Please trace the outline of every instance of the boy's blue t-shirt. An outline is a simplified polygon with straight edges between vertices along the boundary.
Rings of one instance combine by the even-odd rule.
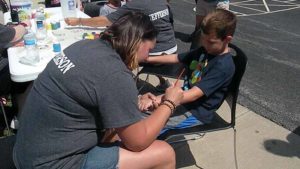
[[[190,89],[194,86],[196,86],[202,90],[205,95],[193,102],[184,105],[197,119],[204,123],[210,123],[214,117],[214,113],[220,106],[233,76],[235,71],[235,66],[232,57],[230,53],[219,55],[213,55],[207,54],[203,48],[199,48],[186,54],[178,55],[179,61],[183,63],[186,67],[186,76],[184,82],[183,89],[186,90]]]

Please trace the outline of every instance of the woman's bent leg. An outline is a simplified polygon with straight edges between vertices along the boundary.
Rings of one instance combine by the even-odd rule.
[[[146,149],[140,152],[134,152],[127,150],[123,148],[120,148],[119,163],[119,168],[122,169],[144,169],[148,168],[167,169],[174,169],[176,165],[175,153],[172,147],[167,143],[163,141],[156,140]]]

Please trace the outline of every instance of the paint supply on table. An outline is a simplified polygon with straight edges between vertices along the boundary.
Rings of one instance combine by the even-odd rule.
[[[82,38],[83,39],[90,39],[88,40],[98,39],[100,35],[99,33],[93,32],[91,33],[83,33]]]

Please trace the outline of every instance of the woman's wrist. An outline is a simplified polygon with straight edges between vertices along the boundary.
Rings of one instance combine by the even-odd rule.
[[[168,100],[164,100],[158,105],[161,106],[163,105],[166,106],[171,110],[171,114],[173,114],[173,113],[176,108],[176,107],[173,103],[172,101]]]
[[[160,102],[163,103],[165,103],[163,102],[170,104],[168,105],[172,105],[173,108],[176,109],[177,105],[172,101],[168,99],[164,99]]]
[[[174,111],[173,107],[166,103],[162,103],[158,106],[165,106],[169,108],[171,112],[171,116],[172,115]]]

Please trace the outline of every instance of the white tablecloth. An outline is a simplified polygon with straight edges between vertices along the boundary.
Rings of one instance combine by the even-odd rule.
[[[10,68],[11,79],[16,82],[25,82],[35,80],[38,76],[45,68],[48,63],[54,56],[52,45],[52,40],[50,36],[48,46],[46,49],[40,49],[39,52],[41,60],[40,63],[34,66],[26,65],[19,62],[20,58],[26,55],[25,47],[12,47],[8,49],[9,68]],[[65,35],[62,37],[60,42],[63,49],[67,47],[73,43],[82,39],[83,33],[98,32],[96,33],[103,31],[103,28],[79,27],[71,27],[66,25],[62,18],[61,9],[60,7],[56,8],[46,8],[45,10],[50,16],[50,20],[54,19],[56,20],[60,20],[61,26],[63,29],[59,30]],[[89,16],[78,10],[77,15],[82,18],[88,18]],[[5,22],[9,22],[10,18],[10,14],[5,12]],[[33,20],[32,22],[33,29],[35,29],[35,24]]]

